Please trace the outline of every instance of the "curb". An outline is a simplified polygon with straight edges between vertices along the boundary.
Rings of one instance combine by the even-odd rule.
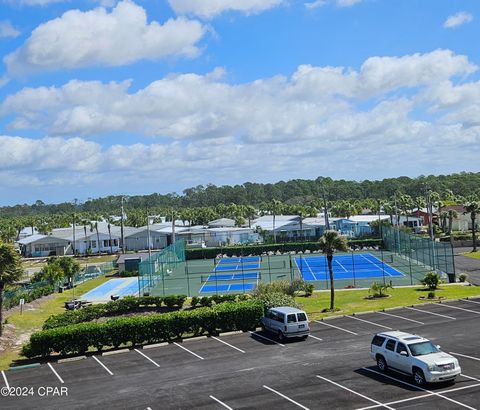
[[[88,358],[84,355],[80,356],[76,356],[74,357],[61,359],[57,360],[57,363],[61,364],[62,363],[72,362],[82,360]]]
[[[207,336],[205,335],[201,336],[200,336],[189,338],[183,339],[182,338],[180,342],[182,343],[192,341],[202,340],[207,339]]]
[[[108,356],[118,354],[130,352],[130,349],[126,349],[126,348],[124,349],[114,350],[106,352],[104,352],[100,355],[104,356]]]
[[[15,366],[8,369],[6,370],[11,371],[15,371],[25,369],[36,368],[41,366],[41,364],[39,363],[32,363],[34,364],[29,364],[25,365]]]
[[[240,330],[241,331],[232,331],[228,332],[220,333],[219,334],[220,337],[234,335],[241,334],[245,333],[244,332]]]
[[[160,347],[167,346],[170,344],[167,342],[161,342],[163,343],[159,343],[146,345],[141,346],[142,349],[148,349]]]

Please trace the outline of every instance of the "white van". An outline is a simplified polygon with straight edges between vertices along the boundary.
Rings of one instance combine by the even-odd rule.
[[[277,335],[280,341],[284,340],[285,338],[300,337],[305,340],[308,336],[310,332],[307,314],[303,311],[292,307],[277,307],[269,309],[261,320],[262,328]]]

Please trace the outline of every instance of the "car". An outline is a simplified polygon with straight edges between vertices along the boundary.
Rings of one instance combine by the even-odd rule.
[[[261,320],[262,329],[277,335],[279,340],[282,341],[286,338],[301,337],[302,339],[306,339],[310,332],[308,317],[304,311],[296,308],[283,306],[284,307],[277,307],[268,309],[265,315]]]
[[[386,372],[389,368],[393,370],[413,376],[413,379],[416,385],[421,386],[427,383],[445,382],[449,381],[454,382],[456,377],[461,373],[461,368],[457,359],[451,355],[440,350],[440,346],[434,344],[429,340],[420,336],[399,331],[392,331],[378,333],[374,336],[371,345],[371,355],[372,359],[376,360],[378,369],[382,372]]]

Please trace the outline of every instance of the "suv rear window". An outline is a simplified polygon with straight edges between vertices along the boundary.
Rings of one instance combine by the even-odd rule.
[[[299,313],[297,314],[298,320],[299,322],[306,321],[307,321],[307,319],[306,314],[302,312],[303,313]]]
[[[372,344],[380,347],[381,346],[382,346],[386,338],[382,336],[376,335],[373,339],[371,343]]]
[[[389,339],[387,342],[385,347],[387,350],[394,351],[395,346],[396,342],[397,341],[393,340]]]
[[[295,314],[288,314],[287,319],[287,323],[295,323],[297,321],[296,316]]]

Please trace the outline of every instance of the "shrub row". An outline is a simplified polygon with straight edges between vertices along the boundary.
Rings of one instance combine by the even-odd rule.
[[[259,325],[259,320],[263,314],[263,306],[254,300],[220,304],[210,308],[201,308],[154,315],[123,318],[116,318],[100,323],[84,323],[40,331],[32,335],[28,344],[24,345],[22,352],[25,357],[47,356],[55,352],[62,354],[83,354],[90,348],[95,348],[100,351],[106,347],[111,346],[117,348],[121,345],[133,345],[169,341],[189,335],[216,334],[223,331],[243,330],[244,331],[252,329]]]
[[[101,317],[117,315],[131,312],[143,307],[148,307],[152,306],[159,307],[163,305],[171,308],[176,307],[181,308],[187,297],[186,295],[171,295],[162,297],[151,296],[135,297],[129,296],[119,300],[101,304],[87,306],[78,310],[64,312],[62,314],[50,316],[45,322],[43,326],[44,330],[86,322],[92,321]]]
[[[221,247],[198,249],[186,249],[186,260],[197,259],[211,259],[216,258],[218,254],[225,254],[229,256],[240,255],[260,255],[271,251],[274,252],[289,252],[293,251],[297,252],[306,250],[315,251],[319,251],[319,246],[318,242],[299,242],[295,243],[268,244],[254,245],[233,246],[225,247]],[[348,242],[349,246],[358,248],[362,248],[366,246],[381,246],[383,240],[379,239],[363,239],[359,240],[352,240]]]
[[[32,289],[28,289],[20,290],[9,292],[5,292],[3,303],[3,308],[6,310],[19,305],[20,299],[24,299],[25,303],[28,303],[32,301],[51,294],[54,293],[55,289],[54,285],[45,285]]]
[[[251,296],[247,294],[227,294],[223,295],[216,295],[199,297],[194,295],[191,300],[191,306],[194,307],[200,306],[203,307],[209,307],[214,304],[218,304],[228,302],[242,301],[247,300],[251,298]]]

